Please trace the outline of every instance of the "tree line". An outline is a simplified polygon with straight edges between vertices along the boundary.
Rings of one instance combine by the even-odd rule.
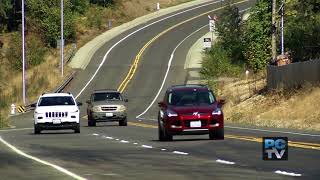
[[[272,1],[268,0],[258,0],[256,4],[249,10],[250,16],[246,21],[241,21],[241,14],[236,6],[232,6],[229,0],[227,7],[222,11],[216,24],[216,30],[218,38],[210,51],[206,54],[201,72],[204,77],[208,79],[217,77],[223,75],[239,75],[245,69],[250,69],[257,72],[265,69],[268,64],[272,61],[271,46],[272,24]],[[297,0],[286,0],[285,9],[285,22],[284,41],[285,51],[290,53],[294,62],[300,61],[304,61],[320,57],[320,0],[307,0],[303,1]],[[277,39],[278,55],[280,52],[280,25],[277,24]],[[280,16],[278,13],[277,18],[279,23]],[[278,9],[280,8],[280,3],[278,3]]]

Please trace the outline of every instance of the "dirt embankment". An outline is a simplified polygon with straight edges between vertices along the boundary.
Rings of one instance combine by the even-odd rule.
[[[320,131],[320,87],[315,87],[308,85],[298,90],[271,92],[267,92],[264,90],[266,85],[264,77],[254,79],[252,78],[245,80],[239,80],[232,82],[226,82],[222,85],[220,85],[221,94],[226,98],[227,102],[224,108],[226,118],[226,122],[236,123],[250,125],[265,127],[287,128],[294,129],[307,130]]]

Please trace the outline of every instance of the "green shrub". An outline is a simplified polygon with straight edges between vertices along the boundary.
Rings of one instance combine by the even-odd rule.
[[[60,0],[49,0],[43,1],[33,0],[29,0],[27,4],[27,10],[30,14],[30,17],[39,25],[38,29],[43,37],[45,41],[49,46],[53,47],[57,47],[57,39],[60,39],[61,18],[60,12],[61,14],[60,7]],[[64,38],[67,41],[74,41],[76,38],[75,19],[75,15],[72,11],[72,5],[69,0],[64,2]]]
[[[30,35],[26,40],[25,52],[26,54],[26,67],[30,67],[38,65],[44,61],[45,56],[47,49],[43,46],[40,38],[36,36],[32,35]],[[22,69],[22,38],[20,33],[13,33],[10,41],[8,51],[6,51],[6,55],[5,55],[9,62],[9,63],[14,71],[15,70],[21,71]]]
[[[222,47],[220,43],[216,43],[209,52],[209,53],[206,54],[202,63],[202,68],[200,72],[206,79],[215,78],[217,78],[221,76],[237,76],[241,73],[243,64],[234,64],[232,61],[230,57],[230,52],[229,52]]]
[[[101,29],[100,28],[102,27],[103,23],[103,8],[97,6],[93,6],[95,7],[92,7],[88,10],[86,15],[87,17],[87,26],[97,28]]]

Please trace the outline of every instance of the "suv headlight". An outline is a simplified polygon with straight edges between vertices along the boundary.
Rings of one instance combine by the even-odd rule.
[[[179,115],[175,112],[171,110],[167,110],[167,116],[170,117],[175,117]]]
[[[126,111],[126,107],[124,105],[120,105],[122,106],[119,106],[119,111]]]
[[[216,108],[212,113],[212,115],[221,115],[222,113],[221,109],[220,108]]]
[[[94,106],[92,109],[92,111],[96,111],[94,112],[100,111],[101,108],[98,106]]]

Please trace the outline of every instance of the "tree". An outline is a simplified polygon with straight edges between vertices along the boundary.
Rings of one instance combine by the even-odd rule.
[[[27,10],[29,13],[31,18],[28,20],[33,21],[33,26],[39,26],[38,30],[43,37],[46,43],[52,47],[56,47],[56,40],[60,38],[60,0],[48,0],[44,1],[32,0],[28,0],[27,6]],[[75,16],[71,9],[72,5],[69,0],[64,0],[64,38],[67,40],[74,40],[76,35],[75,24]]]
[[[233,7],[229,1],[228,4],[226,8],[224,8],[216,24],[216,32],[217,30],[219,36],[219,40],[223,48],[230,53],[230,56],[233,63],[243,62],[242,48],[241,41],[240,36],[241,38],[241,18],[238,7],[234,6]]]
[[[243,29],[243,44],[245,48],[243,50],[247,65],[255,71],[263,70],[272,58],[271,48],[271,44],[272,10],[271,4],[269,0],[260,0],[250,11],[250,15],[248,19],[245,23]]]
[[[307,0],[303,1],[295,0],[290,0],[286,5],[286,15],[285,38],[285,47],[292,52],[292,55],[295,61],[303,61],[320,57],[320,0]]]

